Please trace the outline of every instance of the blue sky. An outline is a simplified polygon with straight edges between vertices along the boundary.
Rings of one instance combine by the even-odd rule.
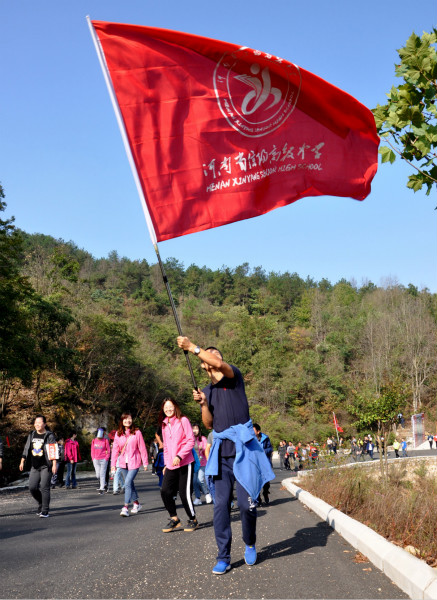
[[[154,253],[124,148],[85,18],[175,29],[252,47],[286,58],[350,93],[369,108],[383,103],[391,86],[401,83],[394,76],[394,63],[399,59],[395,49],[402,47],[413,30],[419,35],[436,25],[435,1],[423,0],[413,7],[408,0],[354,2],[347,0],[301,2],[285,0],[275,2],[239,1],[222,3],[136,0],[75,0],[71,2],[25,0],[0,3],[0,180],[6,193],[7,216],[15,215],[17,227],[29,232],[38,232],[73,241],[99,258],[116,249],[120,256],[156,262]],[[193,263],[214,268],[237,266],[245,262],[276,272],[290,271],[319,280],[354,279],[359,286],[368,279],[381,286],[389,280],[437,291],[436,195],[415,194],[405,187],[409,169],[398,162],[393,165],[381,165],[372,185],[372,193],[364,202],[334,197],[307,198],[261,217],[160,243],[161,258],[177,257],[186,267]]]

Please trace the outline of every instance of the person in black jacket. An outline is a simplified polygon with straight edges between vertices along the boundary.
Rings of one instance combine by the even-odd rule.
[[[50,492],[50,485],[52,474],[56,474],[57,468],[58,449],[55,436],[51,431],[46,428],[46,418],[42,415],[36,415],[34,422],[34,430],[29,435],[26,442],[19,467],[19,471],[30,470],[29,481],[29,491],[38,503],[38,508],[37,515],[44,518],[49,516]]]

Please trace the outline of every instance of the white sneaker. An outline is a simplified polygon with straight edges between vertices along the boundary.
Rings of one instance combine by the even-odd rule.
[[[130,516],[129,513],[128,508],[125,506],[121,509],[120,516],[124,517],[128,517]]]
[[[142,506],[141,504],[135,504],[135,502],[131,510],[131,514],[136,514],[141,510]]]
[[[197,505],[202,505],[202,500],[201,502],[200,498],[195,498],[193,502],[193,505],[199,506]]]
[[[207,504],[213,503],[212,502],[212,498],[210,494],[209,493],[205,495],[205,500]]]

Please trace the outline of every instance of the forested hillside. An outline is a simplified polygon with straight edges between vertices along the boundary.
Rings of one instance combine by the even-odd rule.
[[[405,416],[424,411],[436,421],[436,368],[435,353],[437,306],[436,295],[410,285],[406,288],[392,282],[380,288],[370,282],[360,287],[353,282],[304,279],[296,273],[266,273],[261,266],[252,267],[246,263],[234,269],[211,270],[206,266],[185,266],[172,257],[164,262],[185,334],[201,346],[214,345],[221,349],[226,360],[238,366],[245,377],[251,413],[276,442],[282,437],[296,441],[332,434],[332,410],[348,435],[356,431],[357,409],[383,395],[396,398]],[[31,235],[16,230],[12,221],[0,221],[1,290],[0,295],[0,392],[1,430],[13,438],[30,427],[28,414],[42,410],[65,432],[76,424],[79,415],[102,413],[115,419],[122,409],[130,409],[148,438],[156,423],[157,409],[165,396],[177,397],[190,417],[198,419],[198,407],[191,401],[191,383],[184,356],[174,343],[177,333],[158,265],[119,257],[115,250],[105,259],[97,259],[71,243],[40,234]],[[200,386],[207,383],[196,358],[191,359]]]

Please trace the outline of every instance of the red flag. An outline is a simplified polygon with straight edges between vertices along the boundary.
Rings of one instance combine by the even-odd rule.
[[[340,432],[344,432],[344,430],[340,427],[336,418],[335,413],[333,413],[334,425],[336,429],[336,431]]]
[[[372,113],[350,95],[314,75],[279,57],[253,49],[184,33],[141,26],[92,21],[104,58],[138,176],[158,241],[257,216],[307,196],[328,195],[343,196],[363,200],[370,192],[370,184],[377,170],[377,150],[379,142]]]

